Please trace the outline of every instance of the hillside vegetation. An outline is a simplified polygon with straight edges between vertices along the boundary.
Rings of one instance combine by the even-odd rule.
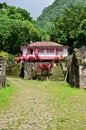
[[[40,28],[44,29],[48,29],[52,27],[53,25],[53,21],[54,21],[56,17],[62,16],[65,9],[70,8],[73,6],[86,6],[86,1],[84,0],[55,0],[55,2],[51,5],[44,9],[41,15],[41,17],[40,15],[37,19],[37,24]]]

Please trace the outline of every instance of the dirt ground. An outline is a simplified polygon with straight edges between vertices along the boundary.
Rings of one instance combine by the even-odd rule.
[[[11,83],[12,84],[19,89],[15,96],[12,97],[11,102],[9,109],[6,113],[0,115],[0,130],[56,130],[56,125],[50,122],[56,117],[56,113],[53,105],[51,99],[52,97],[39,89],[39,90],[35,88],[35,84],[29,84],[23,80],[19,79],[14,79],[10,78],[8,79]]]
[[[9,83],[15,87],[16,87],[17,90],[13,96],[11,97],[9,109],[3,113],[0,114],[0,130],[86,130],[86,90],[82,90],[71,88],[64,82],[36,81],[31,81],[14,78],[8,78]]]

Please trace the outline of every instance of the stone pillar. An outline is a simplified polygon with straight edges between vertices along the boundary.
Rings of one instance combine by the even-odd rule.
[[[24,78],[27,79],[31,79],[32,78],[31,75],[32,69],[34,65],[34,64],[35,63],[31,62],[26,61],[25,63],[24,61]]]
[[[80,65],[79,68],[80,80],[80,89],[86,89],[86,65]]]
[[[3,58],[3,57],[0,56],[0,87],[4,87],[5,86],[6,78],[6,62]]]

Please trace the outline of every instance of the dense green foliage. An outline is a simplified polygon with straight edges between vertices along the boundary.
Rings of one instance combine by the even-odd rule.
[[[0,52],[0,56],[4,58],[4,59],[8,59],[9,58],[9,54],[5,52],[1,51]]]
[[[19,8],[17,8],[13,6],[9,6],[5,3],[0,3],[0,51],[4,51],[11,54],[18,54],[20,51],[20,46],[25,43],[30,43],[30,41],[41,41],[39,40],[51,41],[49,40],[56,42],[66,45],[68,45],[70,48],[70,52],[76,47],[78,48],[85,44],[86,40],[86,7],[85,9],[86,2],[83,0],[65,0],[67,1],[61,0],[55,0],[55,2],[47,8],[44,9],[42,15],[37,19],[37,23],[40,28],[40,31],[37,27],[35,21],[33,21],[31,16],[30,15],[26,10]],[[73,6],[76,5],[78,6]]]
[[[75,47],[79,48],[84,45],[86,45],[86,7],[78,7],[74,6],[74,7],[66,9],[64,12],[64,13],[63,17],[59,18],[59,19],[57,18],[54,25],[53,29],[51,31],[51,40],[56,42],[61,43],[65,45],[68,45],[70,48],[70,53]]]
[[[20,64],[14,64],[7,66],[6,71],[6,75],[12,77],[20,77],[21,68]]]
[[[17,8],[13,6],[9,6],[5,3],[0,4],[0,50],[6,51],[7,52],[11,54],[15,54],[19,53],[21,44],[24,43],[30,43],[31,39],[33,41],[39,40],[40,38],[40,32],[36,26],[34,21],[32,19],[30,15],[26,10],[19,8]]]
[[[43,10],[42,15],[37,18],[37,24],[40,28],[47,29],[51,28],[53,25],[53,21],[54,21],[56,17],[62,16],[65,9],[70,8],[71,8],[71,7],[76,5],[77,6],[86,6],[86,1],[84,0],[55,0],[55,2],[54,3]]]

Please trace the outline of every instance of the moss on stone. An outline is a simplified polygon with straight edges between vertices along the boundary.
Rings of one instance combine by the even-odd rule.
[[[83,59],[80,53],[79,49],[75,48],[73,54],[73,58],[74,56],[77,61],[78,65],[80,65],[84,62],[83,61],[82,59]]]

